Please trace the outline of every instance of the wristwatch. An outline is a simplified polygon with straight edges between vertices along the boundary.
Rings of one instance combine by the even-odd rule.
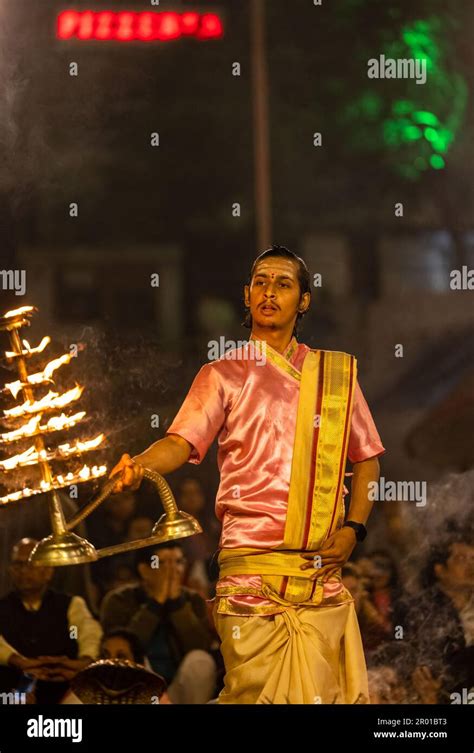
[[[357,541],[361,542],[365,539],[367,535],[367,531],[366,527],[362,524],[354,521],[349,520],[344,523],[343,527],[348,527],[352,528],[355,532]]]

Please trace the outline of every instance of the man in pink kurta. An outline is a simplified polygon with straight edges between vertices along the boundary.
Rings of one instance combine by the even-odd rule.
[[[115,489],[137,488],[146,467],[166,474],[186,462],[200,463],[214,439],[218,439],[219,486],[215,511],[222,524],[219,557],[220,571],[213,614],[227,673],[218,703],[368,703],[367,672],[353,598],[341,583],[341,570],[358,540],[362,540],[373,501],[368,493],[369,484],[379,479],[378,456],[385,451],[356,378],[356,359],[348,354],[313,350],[296,340],[296,325],[308,309],[311,298],[311,276],[303,260],[283,246],[273,246],[256,258],[243,296],[247,312],[245,325],[252,329],[249,342],[202,366],[166,435],[134,459],[125,453],[111,474],[121,473]],[[346,456],[355,465],[348,519],[345,514],[341,490]]]
[[[166,433],[180,435],[193,446],[188,462],[200,464],[214,439],[218,437],[218,461],[220,481],[216,502],[216,515],[222,522],[220,547],[227,549],[249,547],[274,549],[283,543],[300,383],[291,373],[277,367],[268,359],[251,356],[248,346],[244,345],[203,366],[198,373],[180,409]],[[261,576],[239,575],[222,578],[217,585],[218,612],[237,615],[276,614],[284,609],[279,605],[250,592],[259,592]],[[353,463],[377,456],[385,451],[358,381],[355,390],[347,457]],[[308,348],[293,337],[283,355],[299,372]],[[324,598],[335,597],[344,590],[340,580],[331,579],[324,584]],[[232,590],[233,596],[219,596],[227,591]],[[241,587],[242,593],[235,592]]]

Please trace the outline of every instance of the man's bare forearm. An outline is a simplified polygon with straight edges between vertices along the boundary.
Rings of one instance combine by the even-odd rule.
[[[154,443],[143,452],[133,458],[136,462],[145,467],[164,475],[177,469],[183,465],[188,459],[191,453],[192,447],[186,440],[178,435],[170,434]]]
[[[378,481],[380,473],[380,468],[378,458],[374,457],[354,464],[353,470],[351,502],[348,514],[348,519],[364,524],[367,522],[375,500],[369,498],[369,483]]]

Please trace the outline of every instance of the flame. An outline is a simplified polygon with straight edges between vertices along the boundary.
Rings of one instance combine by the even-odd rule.
[[[8,494],[0,498],[0,504],[5,504],[49,491],[53,489],[59,489],[77,482],[78,483],[94,478],[99,478],[107,473],[107,466],[94,466],[90,467],[85,465],[76,473],[69,473],[65,476],[58,475],[52,484],[41,480],[39,489],[33,489],[26,487],[20,491]]]
[[[86,415],[86,411],[81,411],[71,416],[67,416],[64,414],[58,417],[51,417],[47,422],[44,427],[40,427],[41,430],[45,430],[49,431],[58,430],[69,428],[75,425]]]
[[[5,470],[10,470],[20,465],[28,465],[38,462],[39,456],[34,446],[32,446],[22,453],[16,455],[3,461],[0,461],[0,468],[3,468]]]
[[[84,388],[78,385],[76,387],[62,394],[51,391],[41,399],[37,401],[27,401],[21,405],[14,408],[3,411],[5,417],[20,417],[29,413],[36,413],[48,409],[53,409],[62,408],[72,402],[80,398]]]
[[[0,434],[0,440],[4,442],[12,442],[35,433],[38,429],[39,423],[41,419],[41,416],[33,416],[28,422],[19,428],[10,432]]]
[[[12,317],[35,310],[33,306],[24,306],[17,309],[11,310],[7,312],[4,316],[6,318]]]
[[[90,440],[84,441],[77,440],[74,444],[67,443],[58,446],[57,450],[53,451],[40,450],[38,453],[33,445],[25,451],[4,460],[0,462],[0,467],[4,470],[11,470],[20,466],[26,466],[49,460],[65,458],[78,453],[88,451],[97,448],[105,439],[105,435],[101,433],[96,437]]]
[[[61,483],[70,483],[74,480],[78,480],[85,481],[91,478],[98,477],[105,474],[107,467],[105,466],[93,466],[92,468],[86,465],[84,465],[77,474],[69,473],[65,476],[59,475],[57,476],[57,480]]]
[[[46,424],[39,425],[42,416],[34,416],[25,424],[19,428],[10,432],[0,434],[0,441],[5,442],[11,442],[34,435],[36,433],[47,433],[73,427],[87,414],[83,411],[67,417],[64,413],[57,417],[51,417]]]
[[[27,340],[25,338],[22,342],[25,349],[19,354],[15,352],[11,351],[6,351],[5,354],[6,358],[9,359],[13,358],[18,355],[22,355],[23,356],[41,353],[45,348],[51,341],[51,338],[48,336],[44,336],[40,343],[36,348],[32,348]]]
[[[97,448],[105,439],[105,435],[102,433],[93,439],[85,441],[78,440],[72,445],[68,443],[58,446],[58,449],[61,454],[65,456],[72,454],[76,452],[83,452],[91,450]]]
[[[68,354],[64,354],[64,355],[53,360],[48,363],[42,372],[38,372],[28,376],[28,384],[40,384],[50,380],[53,373],[61,366],[70,362],[72,355]],[[5,385],[5,389],[9,389],[15,399],[24,384],[24,383],[19,380]]]

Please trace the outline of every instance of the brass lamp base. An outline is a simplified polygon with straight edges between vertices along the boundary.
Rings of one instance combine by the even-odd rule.
[[[29,558],[29,562],[34,565],[39,566],[49,566],[54,567],[85,563],[95,561],[98,559],[97,551],[91,543],[75,534],[66,531],[58,535],[51,535],[41,540],[32,551]]]
[[[159,519],[152,529],[152,538],[158,537],[160,540],[164,541],[182,538],[197,534],[202,532],[202,528],[196,519],[192,516],[181,511],[177,511],[176,515],[172,515],[164,513]]]

